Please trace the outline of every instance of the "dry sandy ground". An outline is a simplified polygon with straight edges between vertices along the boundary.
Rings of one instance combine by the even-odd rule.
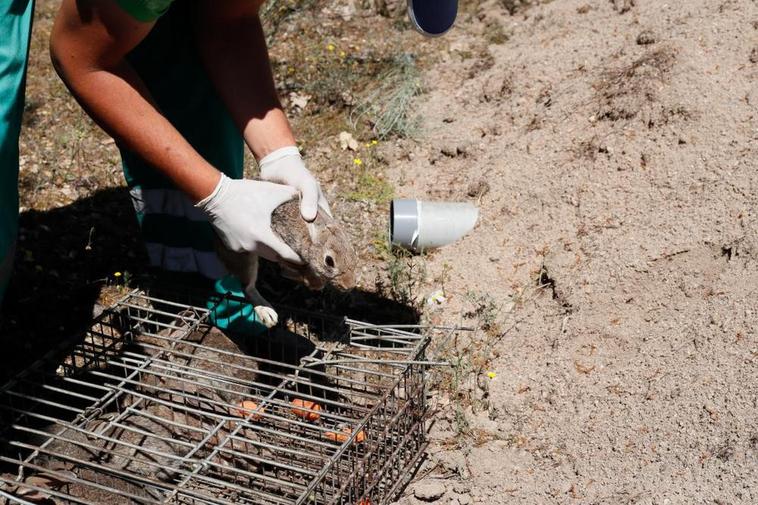
[[[428,265],[423,294],[445,287],[447,303],[426,309],[427,321],[479,326],[473,337],[439,353],[456,361],[454,382],[448,369],[431,397],[436,407],[430,456],[400,503],[413,504],[423,498],[441,503],[758,504],[758,206],[758,6],[754,0],[694,0],[674,2],[647,0],[558,0],[524,10],[520,0],[460,1],[464,12],[451,35],[422,44],[425,90],[416,110],[423,118],[423,132],[414,139],[381,144],[377,149],[398,196],[475,201],[481,205],[481,223],[465,240],[420,259]],[[23,205],[28,207],[24,248],[58,238],[55,215],[68,212],[76,247],[93,246],[69,262],[96,265],[68,277],[63,249],[51,267],[37,258],[45,251],[19,251],[17,290],[61,275],[64,287],[95,281],[116,269],[139,271],[136,244],[115,256],[107,246],[138,241],[133,222],[118,236],[131,212],[125,199],[115,147],[84,118],[50,70],[44,47],[56,2],[39,2],[32,66],[22,176]],[[341,216],[357,215],[352,231],[364,248],[384,216],[384,205],[342,199],[328,172],[352,165],[352,154],[339,152],[321,160],[315,149],[310,158]],[[342,44],[342,28],[331,18],[322,23],[330,39]],[[324,135],[322,150],[331,151],[341,123]],[[360,46],[396,43],[400,52],[412,34],[402,41],[362,41]],[[93,297],[83,299],[82,318],[89,317]],[[356,2],[334,1],[337,9]]]
[[[758,261],[758,5],[752,0],[707,0],[676,2],[629,0],[625,2],[560,0],[510,16],[499,2],[486,2],[445,40],[448,49],[425,79],[429,91],[421,108],[427,128],[423,139],[387,151],[401,196],[466,200],[480,192],[469,184],[485,179],[490,191],[480,196],[481,224],[463,241],[428,258],[432,278],[447,269],[448,304],[438,309],[431,320],[454,321],[475,296],[490,295],[503,333],[490,356],[494,378],[479,377],[471,398],[443,398],[433,433],[436,442],[419,481],[408,488],[400,503],[421,503],[418,497],[442,503],[676,503],[758,504]],[[510,39],[504,44],[487,44],[500,29]]]

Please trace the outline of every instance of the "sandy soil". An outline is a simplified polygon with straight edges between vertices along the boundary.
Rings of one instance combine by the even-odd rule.
[[[272,301],[301,302],[314,310],[355,310],[366,315],[367,301],[387,308],[384,322],[398,321],[397,310],[374,285],[392,286],[388,256],[381,246],[387,207],[385,185],[401,197],[474,201],[481,206],[481,223],[464,241],[413,260],[418,269],[403,277],[423,298],[442,288],[447,300],[441,305],[423,304],[425,322],[471,325],[477,330],[458,342],[435,342],[435,354],[456,364],[435,373],[433,442],[428,459],[399,503],[437,503],[750,504],[758,502],[758,118],[758,7],[754,0],[696,0],[666,3],[649,0],[555,0],[543,5],[527,0],[463,1],[459,23],[448,37],[421,42],[402,20],[354,8],[360,1],[309,2],[305,16],[289,15],[274,39],[273,59],[281,90],[313,170],[319,175],[337,214],[346,222],[362,257],[363,287],[350,299],[298,298],[271,277],[263,287]],[[44,48],[57,2],[39,0],[22,153],[22,225],[19,258],[0,333],[10,337],[2,377],[88,321],[103,287],[126,282],[114,272],[130,271],[130,286],[140,286],[144,260],[113,144],[86,119],[51,71]],[[404,50],[417,54],[425,92],[415,99],[422,129],[414,137],[371,144],[365,125],[352,129],[348,113],[391,58]],[[337,134],[350,130],[361,143],[357,152],[340,150]],[[379,190],[365,199],[355,194],[367,180]],[[402,1],[371,2],[402,13]],[[306,107],[292,105],[306,94]]]
[[[495,378],[479,377],[470,397],[444,398],[433,433],[438,442],[426,467],[430,474],[408,490],[402,504],[438,497],[442,503],[757,503],[758,497],[758,176],[757,75],[758,9],[753,1],[599,2],[560,0],[510,16],[497,1],[484,3],[446,39],[447,49],[424,79],[431,88],[421,108],[427,129],[423,141],[394,150],[391,174],[402,196],[480,201],[482,218],[474,233],[458,244],[439,251],[427,260],[433,278],[446,270],[448,301],[431,319],[451,322],[476,299],[480,321],[485,294],[503,329],[492,348],[487,369]],[[487,37],[500,28],[509,38],[504,44],[487,44]]]

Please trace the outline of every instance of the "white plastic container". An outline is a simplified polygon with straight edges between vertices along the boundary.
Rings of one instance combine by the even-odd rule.
[[[418,252],[447,245],[461,238],[474,228],[478,219],[479,211],[477,207],[470,203],[450,202],[431,202],[416,200],[397,199],[392,202],[390,210],[390,240],[392,245],[403,247]]]

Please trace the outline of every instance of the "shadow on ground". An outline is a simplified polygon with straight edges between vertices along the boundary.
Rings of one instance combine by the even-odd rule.
[[[109,188],[67,206],[44,212],[28,211],[20,216],[19,242],[14,273],[0,315],[0,341],[3,345],[0,357],[0,383],[43,355],[62,339],[76,334],[88,326],[103,287],[123,282],[127,273],[129,286],[135,288],[151,288],[168,285],[204,287],[191,278],[162,275],[149,269],[129,196],[125,188]],[[329,288],[317,294],[278,275],[278,267],[263,262],[259,286],[263,294],[273,303],[340,317],[344,316],[377,324],[418,323],[419,315],[415,309],[368,291],[360,290],[344,293]],[[115,272],[122,272],[122,277],[114,277]]]

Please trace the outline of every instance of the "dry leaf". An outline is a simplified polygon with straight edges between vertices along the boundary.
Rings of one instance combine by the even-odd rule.
[[[290,104],[294,107],[302,109],[304,110],[312,96],[305,94],[299,94],[295,92],[291,92],[289,96]]]
[[[356,151],[359,147],[358,141],[348,132],[343,131],[339,134],[339,138],[340,146],[342,150],[350,149],[352,151]]]

